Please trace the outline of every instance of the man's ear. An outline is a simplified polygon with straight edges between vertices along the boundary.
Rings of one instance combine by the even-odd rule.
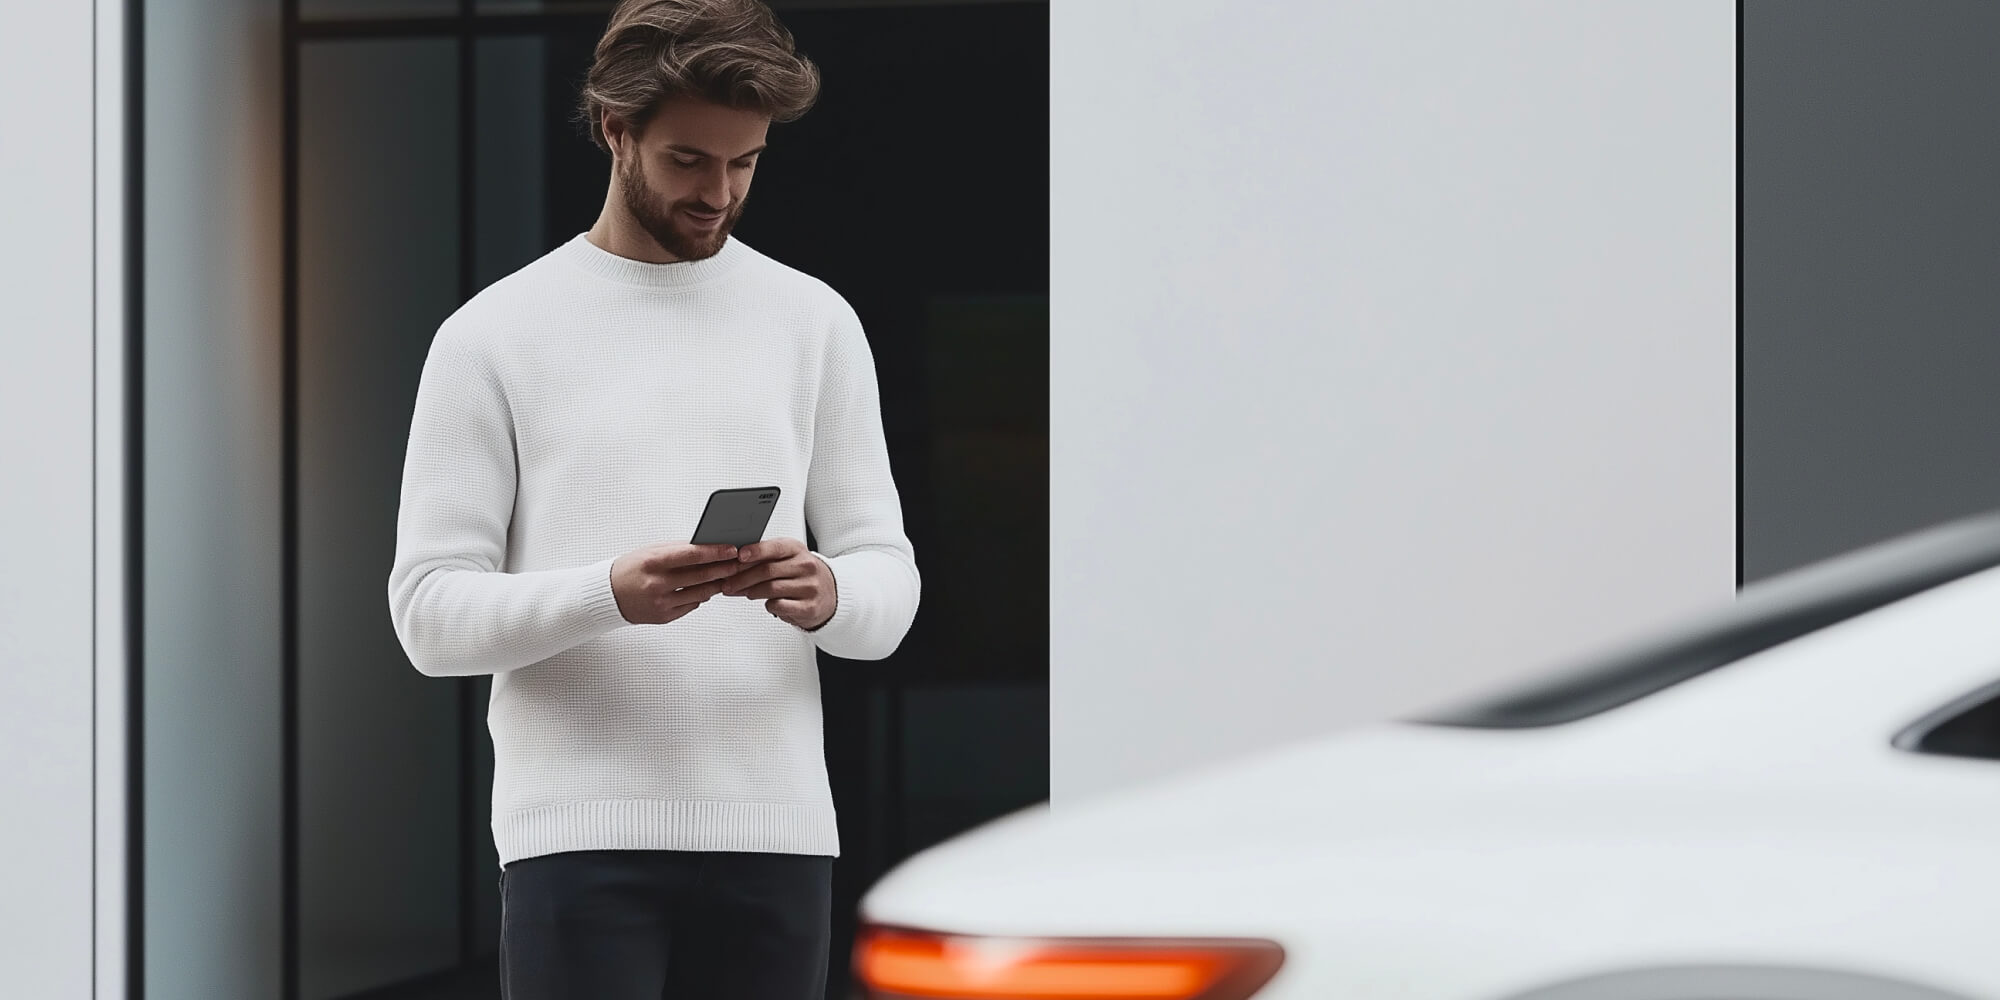
[[[629,136],[629,131],[624,122],[608,109],[601,111],[600,128],[615,157],[622,156]]]

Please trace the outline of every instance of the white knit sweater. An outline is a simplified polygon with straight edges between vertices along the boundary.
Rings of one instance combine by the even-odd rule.
[[[579,235],[474,296],[442,323],[429,350],[412,416],[388,596],[394,628],[415,669],[429,676],[494,675],[487,720],[497,754],[491,823],[501,863],[571,849],[679,849],[838,855],[839,848],[824,758],[815,647],[847,659],[882,659],[898,647],[916,612],[921,584],[887,459],[872,355],[854,310],[831,287],[731,239],[709,260],[656,264],[616,256]],[[647,544],[687,542],[713,489],[773,485],[783,490],[765,537],[806,539],[806,525],[835,580],[838,606],[829,622],[808,633],[771,616],[761,600],[721,595],[668,625],[631,625],[621,616],[609,584],[613,559]]]

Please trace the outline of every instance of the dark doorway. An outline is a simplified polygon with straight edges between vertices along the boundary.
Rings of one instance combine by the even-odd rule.
[[[610,5],[527,4],[514,0],[291,0],[287,23],[287,478],[288,532],[286,920],[288,996],[310,998],[493,996],[497,864],[487,824],[492,760],[484,722],[487,682],[424,679],[402,657],[382,605],[381,582],[391,557],[402,448],[421,363],[438,323],[470,295],[589,226],[602,205],[610,163],[570,122],[574,97]],[[841,824],[830,997],[846,996],[854,908],[865,888],[911,852],[1047,796],[1048,9],[1046,3],[792,4],[772,4],[825,75],[822,102],[801,122],[776,126],[737,236],[766,254],[825,280],[856,306],[876,356],[891,460],[924,579],[924,604],[902,649],[880,663],[822,660],[827,759]]]

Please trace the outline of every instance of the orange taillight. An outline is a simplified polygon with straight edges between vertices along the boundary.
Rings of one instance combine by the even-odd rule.
[[[962,936],[874,926],[864,927],[856,947],[854,969],[871,1000],[901,997],[975,1000],[1244,1000],[1268,982],[1283,961],[1283,951],[1272,942],[1225,940],[1034,939]]]

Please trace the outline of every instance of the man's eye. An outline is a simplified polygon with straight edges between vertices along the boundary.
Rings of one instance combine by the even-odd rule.
[[[694,160],[684,160],[676,157],[671,160],[677,166],[683,168],[692,168],[698,166],[702,161],[698,159]],[[734,169],[749,169],[755,165],[755,160],[730,164]]]

